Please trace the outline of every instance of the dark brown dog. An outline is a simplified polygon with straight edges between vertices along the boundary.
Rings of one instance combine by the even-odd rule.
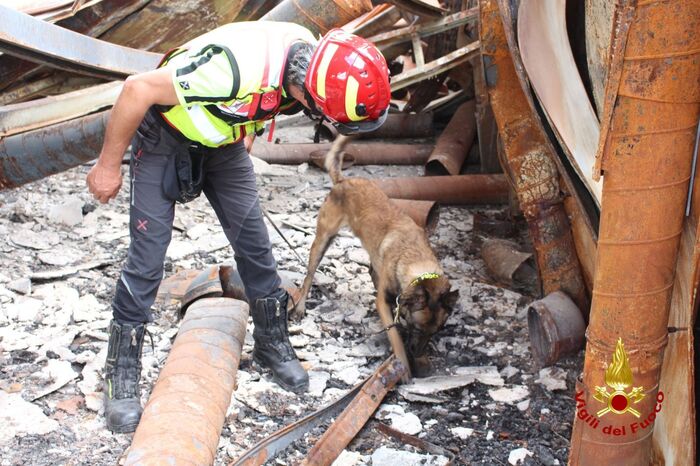
[[[413,358],[422,356],[430,339],[445,323],[458,297],[458,290],[451,291],[449,281],[445,276],[427,240],[425,232],[408,216],[399,210],[381,190],[370,180],[357,178],[344,179],[341,173],[343,148],[348,143],[349,137],[339,136],[326,156],[325,165],[334,185],[319,211],[315,238],[311,247],[307,274],[302,287],[301,296],[292,313],[293,318],[299,319],[305,314],[305,302],[315,272],[324,253],[341,227],[348,224],[370,256],[372,278],[377,290],[376,304],[383,323],[389,329],[389,337],[396,355],[407,363],[401,339],[393,324],[396,312],[407,322],[409,352]]]

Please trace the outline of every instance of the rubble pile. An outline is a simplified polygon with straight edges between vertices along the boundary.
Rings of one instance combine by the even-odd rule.
[[[106,205],[97,205],[84,188],[85,166],[0,194],[1,263],[0,292],[0,464],[114,464],[129,446],[131,435],[109,434],[102,418],[101,372],[105,357],[111,297],[128,244],[128,182],[116,200]],[[568,453],[571,395],[579,362],[575,356],[563,359],[554,367],[539,371],[531,360],[527,334],[527,304],[537,297],[532,286],[506,288],[490,276],[480,255],[480,246],[489,236],[473,228],[473,215],[501,217],[507,207],[442,207],[439,223],[430,240],[454,286],[460,290],[460,306],[431,344],[430,356],[435,368],[433,376],[416,380],[390,393],[372,420],[335,463],[341,465],[446,464],[449,459],[404,444],[374,430],[378,422],[442,447],[453,455],[455,464],[564,464]],[[281,389],[251,362],[252,339],[249,326],[238,377],[219,446],[217,464],[227,464],[260,439],[338,397],[373,372],[390,351],[374,306],[374,289],[368,271],[369,260],[358,239],[343,230],[323,258],[302,322],[291,323],[291,340],[310,375],[310,393],[302,397]],[[331,185],[327,175],[314,167],[256,164],[262,205],[305,260],[313,237],[316,213]],[[204,196],[176,209],[175,229],[165,265],[165,275],[232,261],[232,253]],[[178,329],[178,305],[159,299],[144,350],[142,378],[145,402]],[[269,230],[281,272],[299,285],[306,267],[270,225]],[[346,175],[369,177],[420,175],[422,167],[358,166],[346,170]],[[270,464],[294,464],[320,433],[313,431]],[[523,223],[515,240],[525,251],[528,247]]]

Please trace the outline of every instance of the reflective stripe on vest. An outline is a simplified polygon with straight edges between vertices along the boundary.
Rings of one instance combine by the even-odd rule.
[[[311,33],[303,27],[290,23],[265,22],[231,23],[216,29],[167,54],[161,66],[174,67],[173,80],[177,90],[182,93],[190,92],[179,100],[185,105],[175,105],[162,114],[165,120],[187,138],[210,147],[216,147],[238,141],[248,134],[259,133],[265,128],[265,121],[273,118],[280,110],[295,102],[283,92],[282,83],[287,54],[292,44],[299,41],[316,42]],[[194,81],[208,91],[218,93],[214,98],[208,95],[192,95],[188,86]],[[199,66],[211,68],[206,71],[214,73],[202,79],[203,73],[196,74]],[[217,70],[227,74],[216,76]],[[225,66],[227,62],[231,69]]]

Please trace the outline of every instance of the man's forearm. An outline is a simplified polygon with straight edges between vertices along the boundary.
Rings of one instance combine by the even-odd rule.
[[[123,155],[140,123],[149,107],[139,97],[139,85],[127,81],[114,106],[107,125],[103,146],[99,158],[99,163],[109,168],[115,168],[121,165]]]

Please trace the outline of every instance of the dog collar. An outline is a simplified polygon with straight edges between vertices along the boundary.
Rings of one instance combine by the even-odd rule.
[[[424,272],[411,281],[409,288],[423,281],[427,280],[436,279],[440,277],[440,275],[436,273],[432,272]],[[397,324],[400,316],[400,299],[403,293],[396,296],[396,306],[394,310],[394,322],[391,326],[386,329],[387,330]]]
[[[412,281],[409,286],[413,286],[423,281],[432,279],[436,279],[440,277],[440,275],[436,273],[432,272],[426,272],[421,274]]]

